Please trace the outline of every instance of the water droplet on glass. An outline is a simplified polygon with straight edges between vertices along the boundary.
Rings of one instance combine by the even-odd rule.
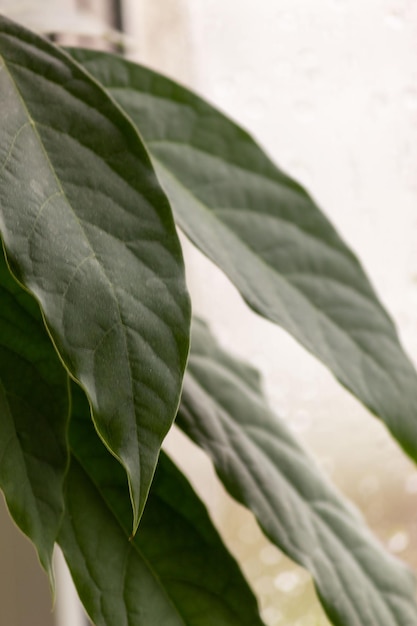
[[[297,30],[298,22],[297,15],[289,11],[280,11],[275,18],[275,22],[280,29],[289,32],[293,32]]]
[[[382,93],[374,93],[372,96],[372,109],[374,114],[380,114],[385,112],[388,106],[389,100],[386,94]]]
[[[273,63],[271,68],[273,73],[276,78],[281,79],[286,79],[291,77],[294,73],[294,68],[292,63],[286,60],[282,60],[281,59]]]
[[[268,404],[273,408],[274,413],[281,419],[285,421],[289,419],[290,415],[290,411],[289,407],[288,402],[282,401],[274,402],[271,400],[272,401]]]
[[[362,479],[359,483],[358,489],[361,496],[366,499],[372,496],[377,493],[380,488],[380,483],[379,479],[375,476],[370,475]]]
[[[277,576],[274,580],[274,586],[280,591],[286,593],[290,593],[296,589],[300,581],[297,572],[286,571],[288,572],[283,572]]]
[[[280,386],[278,382],[269,389],[268,387],[268,404],[281,419],[287,419],[290,411],[288,395],[287,391]]]
[[[294,112],[297,118],[300,122],[307,123],[311,121],[314,117],[315,112],[314,107],[311,102],[305,101],[299,101],[294,103]]]
[[[400,11],[393,9],[386,14],[385,18],[385,22],[387,26],[394,30],[401,30],[404,25],[404,18]]]
[[[409,543],[409,535],[404,531],[400,531],[391,536],[387,544],[389,550],[394,553],[399,553],[403,551],[408,547]]]
[[[405,489],[407,493],[411,493],[412,494],[417,493],[417,472],[415,472],[408,476],[405,483]]]
[[[269,606],[261,611],[261,616],[264,622],[269,626],[275,626],[281,622],[283,616],[281,611],[273,606]]]
[[[416,111],[417,109],[417,90],[413,88],[408,88],[404,93],[404,103],[406,108],[411,111]]]
[[[260,559],[264,564],[269,565],[274,565],[278,563],[282,559],[282,555],[276,547],[271,545],[267,545],[262,548],[259,553]]]
[[[312,50],[303,50],[299,55],[298,61],[298,65],[300,70],[306,77],[311,79],[315,79],[319,72],[319,67],[316,55]]]

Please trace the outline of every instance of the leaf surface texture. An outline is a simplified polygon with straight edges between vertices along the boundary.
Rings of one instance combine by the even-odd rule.
[[[98,79],[134,122],[145,140],[160,179],[170,198],[176,219],[181,228],[199,249],[226,273],[251,308],[264,317],[280,325],[328,367],[341,383],[377,416],[381,418],[406,452],[417,461],[417,375],[400,345],[395,328],[377,298],[358,261],[305,190],[274,165],[249,135],[208,103],[186,89],[156,73],[112,55],[93,51],[73,50],[72,54]]]
[[[64,509],[63,484],[68,462],[67,439],[67,424],[69,413],[68,377],[46,333],[39,308],[34,299],[17,284],[10,274],[0,246],[0,487],[4,493],[9,510],[17,525],[34,543],[41,561],[53,584],[52,565],[52,554]]]
[[[161,443],[175,416],[188,352],[190,307],[185,285],[182,255],[169,204],[156,178],[147,153],[134,127],[99,85],[64,52],[41,38],[2,18],[0,22],[0,108],[2,115],[0,130],[0,226],[10,267],[17,278],[37,298],[56,347],[71,376],[78,380],[88,394],[96,427],[106,445],[125,467],[129,481],[136,529],[149,490]]]
[[[148,626],[152,625],[179,626],[262,626],[255,599],[233,558],[227,553],[203,506],[187,482],[166,455],[162,452],[148,501],[136,536],[130,540],[130,515],[126,482],[122,470],[97,438],[91,426],[87,406],[80,390],[74,388],[71,434],[72,461],[67,483],[66,514],[59,540],[81,598],[95,626]]]

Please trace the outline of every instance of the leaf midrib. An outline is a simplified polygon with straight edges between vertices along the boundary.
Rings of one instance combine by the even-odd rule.
[[[80,457],[71,445],[71,454],[79,464],[88,478],[90,482],[95,488],[106,508],[110,513],[121,533],[126,537],[126,541],[130,541],[130,542],[130,547],[134,549],[137,553],[139,558],[143,561],[151,575],[157,583],[158,587],[174,610],[183,625],[183,626],[187,626],[187,625],[173,600],[165,589],[160,577],[138,546],[134,539],[133,540],[129,540],[128,536],[120,519],[112,505],[103,494],[99,485],[91,475],[87,468]]]
[[[3,63],[0,69],[5,69],[14,88],[23,110],[26,114],[29,125],[33,128],[33,132],[44,155],[49,168],[58,188],[62,192],[62,196],[66,201],[67,205],[79,226],[81,232],[88,246],[109,286],[113,296],[116,305],[121,327],[123,330],[123,335],[129,371],[130,392],[132,405],[134,406],[134,396],[132,376],[131,363],[129,357],[129,352],[127,339],[120,308],[113,286],[102,265],[99,261],[97,257],[90,241],[86,234],[81,222],[72,206],[58,177],[39,133],[37,129],[36,122],[33,118],[17,85],[8,67],[4,57],[0,54],[0,59]],[[61,355],[61,360],[69,375],[71,374],[65,361]],[[138,437],[136,420],[134,420],[134,425],[136,436],[136,445],[137,447]],[[55,348],[59,352],[56,342],[53,342]],[[45,317],[43,315],[45,324],[48,325]],[[134,517],[137,517],[136,510]],[[136,506],[139,507],[139,501]]]
[[[151,100],[161,101],[168,105],[172,105],[172,100],[163,96],[145,91],[137,84],[133,87],[125,87],[119,84],[115,85],[103,82],[104,88],[114,93],[118,92],[138,93]],[[231,160],[225,159],[222,161],[246,173],[248,172],[262,179],[274,184],[279,184],[276,178],[257,172],[252,171],[238,165]],[[288,180],[288,187],[290,191],[298,195],[306,200],[311,200],[310,196],[293,180],[277,169],[280,175],[284,178]],[[252,142],[254,147],[260,150],[259,146],[247,131],[237,127],[235,123],[223,115],[223,117],[226,122],[244,133],[246,139]],[[174,106],[190,110],[199,118],[200,113],[192,104],[181,101],[175,101]],[[150,143],[176,143],[185,145],[190,148],[190,144],[184,142],[167,140],[150,140]],[[218,155],[207,150],[200,150],[204,153],[218,160]],[[90,62],[90,60],[79,62],[87,68]],[[149,72],[149,68],[138,67]],[[212,107],[217,116],[221,115]],[[199,150],[196,146],[192,145],[192,149]],[[204,106],[207,106],[205,102],[202,102]],[[269,158],[267,163],[270,165]],[[93,69],[92,74],[95,74]],[[164,80],[169,80],[164,77]],[[193,97],[199,97],[194,95]]]
[[[222,158],[217,155],[184,142],[169,140],[146,140],[146,145],[150,148],[152,159],[157,161],[161,164],[160,158],[153,155],[152,147],[160,145],[177,146],[181,146],[201,154],[206,155],[222,164],[226,163],[230,167],[241,172],[245,175],[260,179],[261,184],[267,183],[272,186],[273,193],[277,193],[277,187],[283,187],[284,191],[294,195],[304,202],[313,202],[308,195],[304,195],[292,188],[274,179],[265,176],[260,173],[247,169],[233,162]],[[248,207],[245,211],[250,215],[263,214],[273,219],[277,219],[288,224],[300,232],[304,236],[312,239],[318,242],[321,246],[329,249],[338,257],[342,257],[343,260],[353,261],[352,256],[345,250],[332,244],[328,240],[324,239],[311,231],[301,227],[300,224],[287,218],[283,215],[277,216],[268,212],[258,210],[254,211],[252,207]],[[212,213],[218,212],[219,213],[227,211],[230,207],[209,207],[192,192],[190,192],[200,203],[209,208]],[[166,165],[162,166],[166,169],[178,180],[178,179]]]
[[[391,376],[387,369],[377,360],[373,354],[366,350],[350,335],[322,309],[319,309],[307,296],[288,280],[285,275],[278,272],[281,277],[287,284],[291,288],[310,306],[321,316],[326,320],[343,336],[368,360],[377,367],[397,397],[400,395],[396,385],[391,386]],[[185,194],[190,196],[205,212],[211,214],[212,212],[209,208],[186,187],[182,183],[160,160],[152,154],[152,145],[156,144],[158,140],[146,140],[146,145],[150,148],[152,160],[162,169],[181,187]],[[135,93],[137,92],[148,97],[170,103],[168,99],[161,96],[156,96],[142,90],[136,85],[134,89],[117,85],[105,84],[105,89],[114,92],[118,91],[122,92]],[[265,266],[268,271],[276,272],[276,270],[255,254],[249,246],[238,237],[229,229],[225,225],[221,220],[215,220],[225,229],[229,236],[233,237],[240,245]],[[329,243],[307,231],[300,229],[303,235],[312,236],[321,244],[342,256],[344,260],[351,258],[352,262],[355,260],[347,254],[343,254],[341,250],[330,245]],[[387,421],[388,418],[384,411],[371,405],[366,401],[366,405],[371,412],[378,417],[381,413]],[[303,345],[309,349],[313,354],[318,354],[314,347],[309,345],[299,334],[294,333]],[[279,184],[277,180],[271,177],[266,177],[259,173],[249,172],[275,185]],[[337,376],[344,386],[353,392],[353,387],[343,379],[339,372]],[[290,188],[290,190],[305,200],[311,200],[309,196],[301,194],[297,189]],[[173,144],[177,143],[191,147],[183,142],[176,142],[169,140],[161,140],[160,143]],[[362,296],[369,301],[374,308],[376,303],[371,298],[359,291]],[[246,169],[226,160],[222,160],[246,173]],[[209,152],[201,152],[219,160],[219,157]],[[382,334],[391,340],[391,336],[387,333]],[[286,220],[293,226],[293,222]],[[194,150],[198,151],[198,149],[192,146]],[[88,60],[85,65],[88,67]],[[182,102],[180,106],[184,106]]]
[[[368,359],[383,374],[390,386],[392,376],[384,366],[376,360],[372,354],[363,349],[359,343],[341,327],[322,309],[318,307],[301,291],[297,287],[287,280],[285,275],[277,272],[282,280],[305,302],[317,313],[318,317],[321,316],[358,350],[358,352]],[[224,228],[228,235],[238,242],[237,244],[247,250],[250,256],[255,258],[255,262],[266,268],[269,273],[274,273],[276,270],[267,264],[262,258],[257,256],[233,231],[229,229],[219,220],[216,221]],[[183,189],[185,194],[189,195],[207,214],[212,215],[208,208],[185,187],[182,184],[159,160],[152,157],[155,162]],[[307,347],[314,355],[319,354],[313,346],[310,347],[298,331],[293,333],[303,346]],[[374,415],[379,416],[379,411],[368,404],[365,404]],[[347,382],[341,381],[343,385],[350,389],[352,388]],[[393,385],[394,392],[398,397],[399,391]],[[245,294],[244,297],[250,302],[254,301]],[[384,410],[380,414],[385,415]],[[324,362],[327,363],[327,358]],[[391,339],[389,335],[386,336]]]
[[[232,167],[246,175],[248,174],[270,184],[274,187],[281,186],[287,191],[300,198],[301,200],[314,203],[309,195],[297,187],[289,184],[287,187],[281,182],[271,176],[266,176],[262,173],[248,169],[228,159],[223,158],[214,153],[183,141],[167,139],[149,139],[144,135],[146,146],[150,148],[151,158],[161,164],[158,158],[152,154],[152,146],[157,145],[173,145],[183,146],[196,152],[201,153]],[[306,236],[313,238],[345,259],[353,260],[349,252],[332,245],[327,241],[300,227],[300,225],[285,218],[281,215],[280,218],[296,228]],[[134,89],[118,85],[116,86],[107,83],[103,83],[105,90],[110,92],[112,96],[116,91],[132,93],[139,93],[143,96],[170,104],[173,104],[169,99],[144,91],[135,85]],[[195,112],[194,107],[180,103],[180,106],[188,108]],[[253,141],[255,146],[258,147],[255,141],[249,137]],[[88,60],[84,65],[88,68]],[[203,204],[197,197],[196,199]],[[290,178],[288,182],[292,182]],[[272,218],[276,216],[271,215]]]
[[[132,184],[130,180],[124,177],[120,171],[115,169],[109,161],[99,155],[89,146],[83,143],[80,139],[51,126],[34,121],[30,115],[23,99],[22,102],[30,120],[37,126],[43,125],[53,131],[59,133],[63,134],[77,143],[83,148],[91,152],[97,157],[101,158],[114,175],[118,177],[136,193],[140,195],[146,202],[139,189]],[[0,66],[0,71],[4,66],[14,85],[15,83],[8,69],[8,65],[17,67],[22,71],[33,75],[37,81],[43,80],[56,87],[57,83],[47,77],[39,74],[31,68],[14,61],[9,61]],[[135,126],[128,116],[100,83],[94,80],[92,76],[88,75],[88,79],[111,101],[113,105],[118,111],[129,123],[134,134],[139,138],[138,132]],[[66,90],[63,85],[58,85],[67,95],[95,113],[99,112],[108,122],[110,120],[105,114],[93,107],[87,102],[73,93]],[[70,59],[82,73],[86,74],[86,70],[73,59]],[[8,33],[6,37],[19,40]],[[0,55],[0,60],[5,58]],[[16,86],[16,91],[20,94]],[[62,50],[59,51],[64,54]]]

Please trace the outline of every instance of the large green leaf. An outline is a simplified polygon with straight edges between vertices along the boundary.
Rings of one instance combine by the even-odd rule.
[[[190,305],[185,286],[182,255],[169,205],[156,179],[148,156],[134,127],[102,89],[68,55],[51,44],[3,18],[0,26],[0,225],[10,266],[17,277],[37,298],[56,347],[71,375],[79,381],[89,396],[96,426],[103,440],[127,471],[134,510],[134,525],[136,529],[146,499],[162,440],[171,424],[176,412],[188,349]]]
[[[173,82],[149,70],[108,54],[74,49],[71,53],[97,78],[130,116],[140,131],[151,154],[159,177],[169,195],[179,225],[196,245],[225,272],[235,284],[248,304],[258,313],[283,327],[330,368],[334,375],[376,415],[382,418],[408,454],[417,460],[417,375],[400,347],[394,326],[379,303],[360,265],[307,193],[273,164],[248,134],[200,98]]]
[[[98,439],[91,426],[87,406],[79,390],[74,388],[74,410],[71,428],[72,461],[67,483],[66,503],[67,508],[59,541],[63,550],[82,601],[96,626],[222,626],[262,626],[255,600],[232,557],[226,551],[203,506],[185,479],[163,453],[137,535],[129,541],[130,525],[129,504],[123,472]]]
[[[206,326],[195,319],[189,364],[185,380],[182,400],[177,421],[179,425],[195,442],[209,453],[221,479],[231,495],[251,510],[268,537],[288,555],[311,572],[324,608],[335,626],[414,626],[417,622],[417,606],[415,600],[415,582],[409,570],[382,549],[372,536],[357,513],[341,497],[322,475],[316,466],[279,419],[269,409],[262,393],[257,372],[225,354],[216,343]]]
[[[4,492],[10,512],[18,526],[35,544],[42,564],[49,574],[52,582],[51,557],[64,508],[63,485],[68,459],[66,433],[69,409],[68,378],[47,335],[38,306],[33,298],[18,285],[10,275],[0,245],[0,487]]]

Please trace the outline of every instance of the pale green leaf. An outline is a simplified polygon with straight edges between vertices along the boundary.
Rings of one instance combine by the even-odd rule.
[[[194,323],[191,351],[177,423],[189,436],[211,456],[219,476],[231,495],[253,512],[267,536],[291,558],[311,572],[324,608],[335,626],[414,626],[417,622],[417,606],[415,600],[415,580],[407,568],[383,550],[368,530],[359,514],[338,494],[280,420],[268,407],[253,369],[231,358],[217,345],[205,324],[196,319]]]
[[[65,53],[46,41],[3,18],[0,23],[0,228],[11,268],[19,280],[33,293],[40,304],[55,345],[71,375],[79,381],[88,394],[96,427],[103,440],[127,471],[134,510],[134,524],[136,528],[145,502],[162,440],[175,417],[188,350],[190,305],[185,286],[182,255],[169,205],[156,179],[146,151],[135,128],[102,89]]]
[[[68,382],[66,374],[46,333],[39,308],[33,298],[14,281],[7,267],[0,244],[0,487],[4,493],[9,510],[17,525],[35,543],[42,565],[47,570],[52,583],[52,552],[64,509],[63,486],[68,457],[66,435],[69,406]]]
[[[87,406],[79,390],[74,387],[74,410],[71,429],[72,461],[67,483],[66,502],[67,508],[59,541],[81,598],[95,626],[262,626],[255,600],[232,557],[226,551],[203,506],[187,482],[166,455],[162,454],[147,504],[136,537],[130,540],[130,514],[125,477],[120,467],[104,448],[92,429]]]
[[[71,53],[101,82],[137,125],[152,156],[158,175],[170,198],[178,224],[195,244],[227,274],[250,306],[261,315],[279,324],[327,365],[340,382],[385,423],[407,453],[417,461],[417,376],[399,343],[395,328],[380,304],[359,263],[304,189],[275,166],[248,134],[203,100],[184,88],[152,71],[108,54],[74,49]]]

